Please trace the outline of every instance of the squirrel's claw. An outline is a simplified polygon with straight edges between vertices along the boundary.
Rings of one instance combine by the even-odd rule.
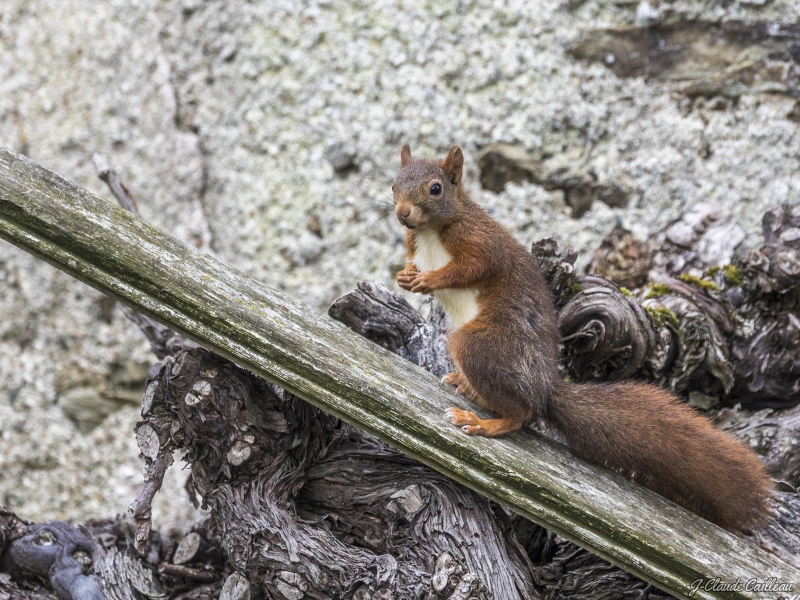
[[[483,427],[479,425],[466,425],[462,427],[463,431],[469,435],[487,435]]]

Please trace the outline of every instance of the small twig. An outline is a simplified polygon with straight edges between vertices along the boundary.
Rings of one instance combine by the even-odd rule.
[[[132,213],[138,215],[138,207],[131,193],[121,181],[116,173],[105,158],[99,154],[95,153],[92,158],[96,168],[99,178],[106,182],[112,192],[122,207]]]
[[[182,350],[198,348],[199,345],[178,333],[164,326],[147,316],[125,305],[120,304],[120,309],[126,317],[136,325],[144,334],[150,342],[151,350],[160,361],[167,356],[171,356]]]
[[[152,501],[156,493],[163,483],[163,478],[171,460],[168,461],[164,456],[159,456],[153,461],[151,472],[139,495],[130,506],[128,510],[129,515],[137,520],[151,510]]]
[[[120,307],[125,316],[141,329],[150,342],[152,351],[160,360],[180,350],[198,348],[197,344],[139,312],[129,307],[122,305]],[[99,178],[107,184],[110,190],[123,208],[138,216],[138,207],[131,193],[121,181],[118,175],[103,156],[95,153],[92,158]]]
[[[137,525],[136,529],[135,544],[136,550],[143,554],[147,542],[152,524],[152,502],[155,495],[162,486],[165,473],[172,462],[172,455],[168,453],[158,456],[148,468],[147,479],[139,495],[128,509],[129,516],[133,517]]]

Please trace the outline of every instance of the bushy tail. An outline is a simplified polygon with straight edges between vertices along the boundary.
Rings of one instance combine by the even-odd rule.
[[[552,403],[551,418],[574,452],[583,459],[613,469],[728,530],[740,532],[756,529],[768,515],[772,480],[755,454],[664,390],[642,383],[623,382],[607,384],[566,384]]]

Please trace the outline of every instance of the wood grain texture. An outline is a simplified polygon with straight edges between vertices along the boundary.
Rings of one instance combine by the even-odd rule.
[[[617,475],[578,461],[562,446],[533,431],[519,431],[500,439],[471,438],[448,424],[441,414],[449,406],[467,407],[466,401],[430,374],[278,292],[264,286],[219,261],[181,243],[129,213],[68,182],[21,155],[0,146],[0,236],[95,287],[348,422],[367,431],[465,485],[500,502],[676,596],[687,597],[694,580],[719,577],[723,581],[776,578],[800,586],[800,571]],[[707,592],[701,589],[693,598],[771,598],[775,593]]]
[[[206,349],[195,349],[167,358],[157,377],[152,380],[153,401],[136,430],[149,429],[159,444],[155,460],[143,449],[148,472],[160,461],[182,450],[192,472],[189,487],[207,509],[227,563],[270,598],[333,600],[417,599],[422,600],[529,600],[542,597],[535,586],[526,553],[507,530],[508,522],[485,498],[279,388]],[[150,510],[136,518],[136,546],[142,556],[151,555]],[[444,586],[438,590],[432,581],[442,557],[448,557]],[[185,571],[173,556],[173,564],[159,565],[159,572],[172,573]],[[136,504],[149,510],[148,498]]]

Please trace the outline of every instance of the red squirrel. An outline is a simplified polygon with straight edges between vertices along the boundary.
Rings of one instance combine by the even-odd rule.
[[[406,228],[407,266],[396,275],[399,287],[415,293],[434,294],[449,316],[448,347],[457,370],[442,379],[475,402],[500,416],[483,420],[469,410],[449,407],[445,416],[469,435],[498,436],[539,420],[556,429],[577,457],[616,471],[726,529],[742,533],[760,526],[768,516],[772,481],[757,456],[665,390],[645,383],[631,382],[576,384],[564,382],[559,370],[559,335],[555,304],[534,256],[470,198],[462,183],[464,156],[457,144],[443,160],[413,159],[408,144],[401,149],[401,168],[392,185],[396,217]]]

